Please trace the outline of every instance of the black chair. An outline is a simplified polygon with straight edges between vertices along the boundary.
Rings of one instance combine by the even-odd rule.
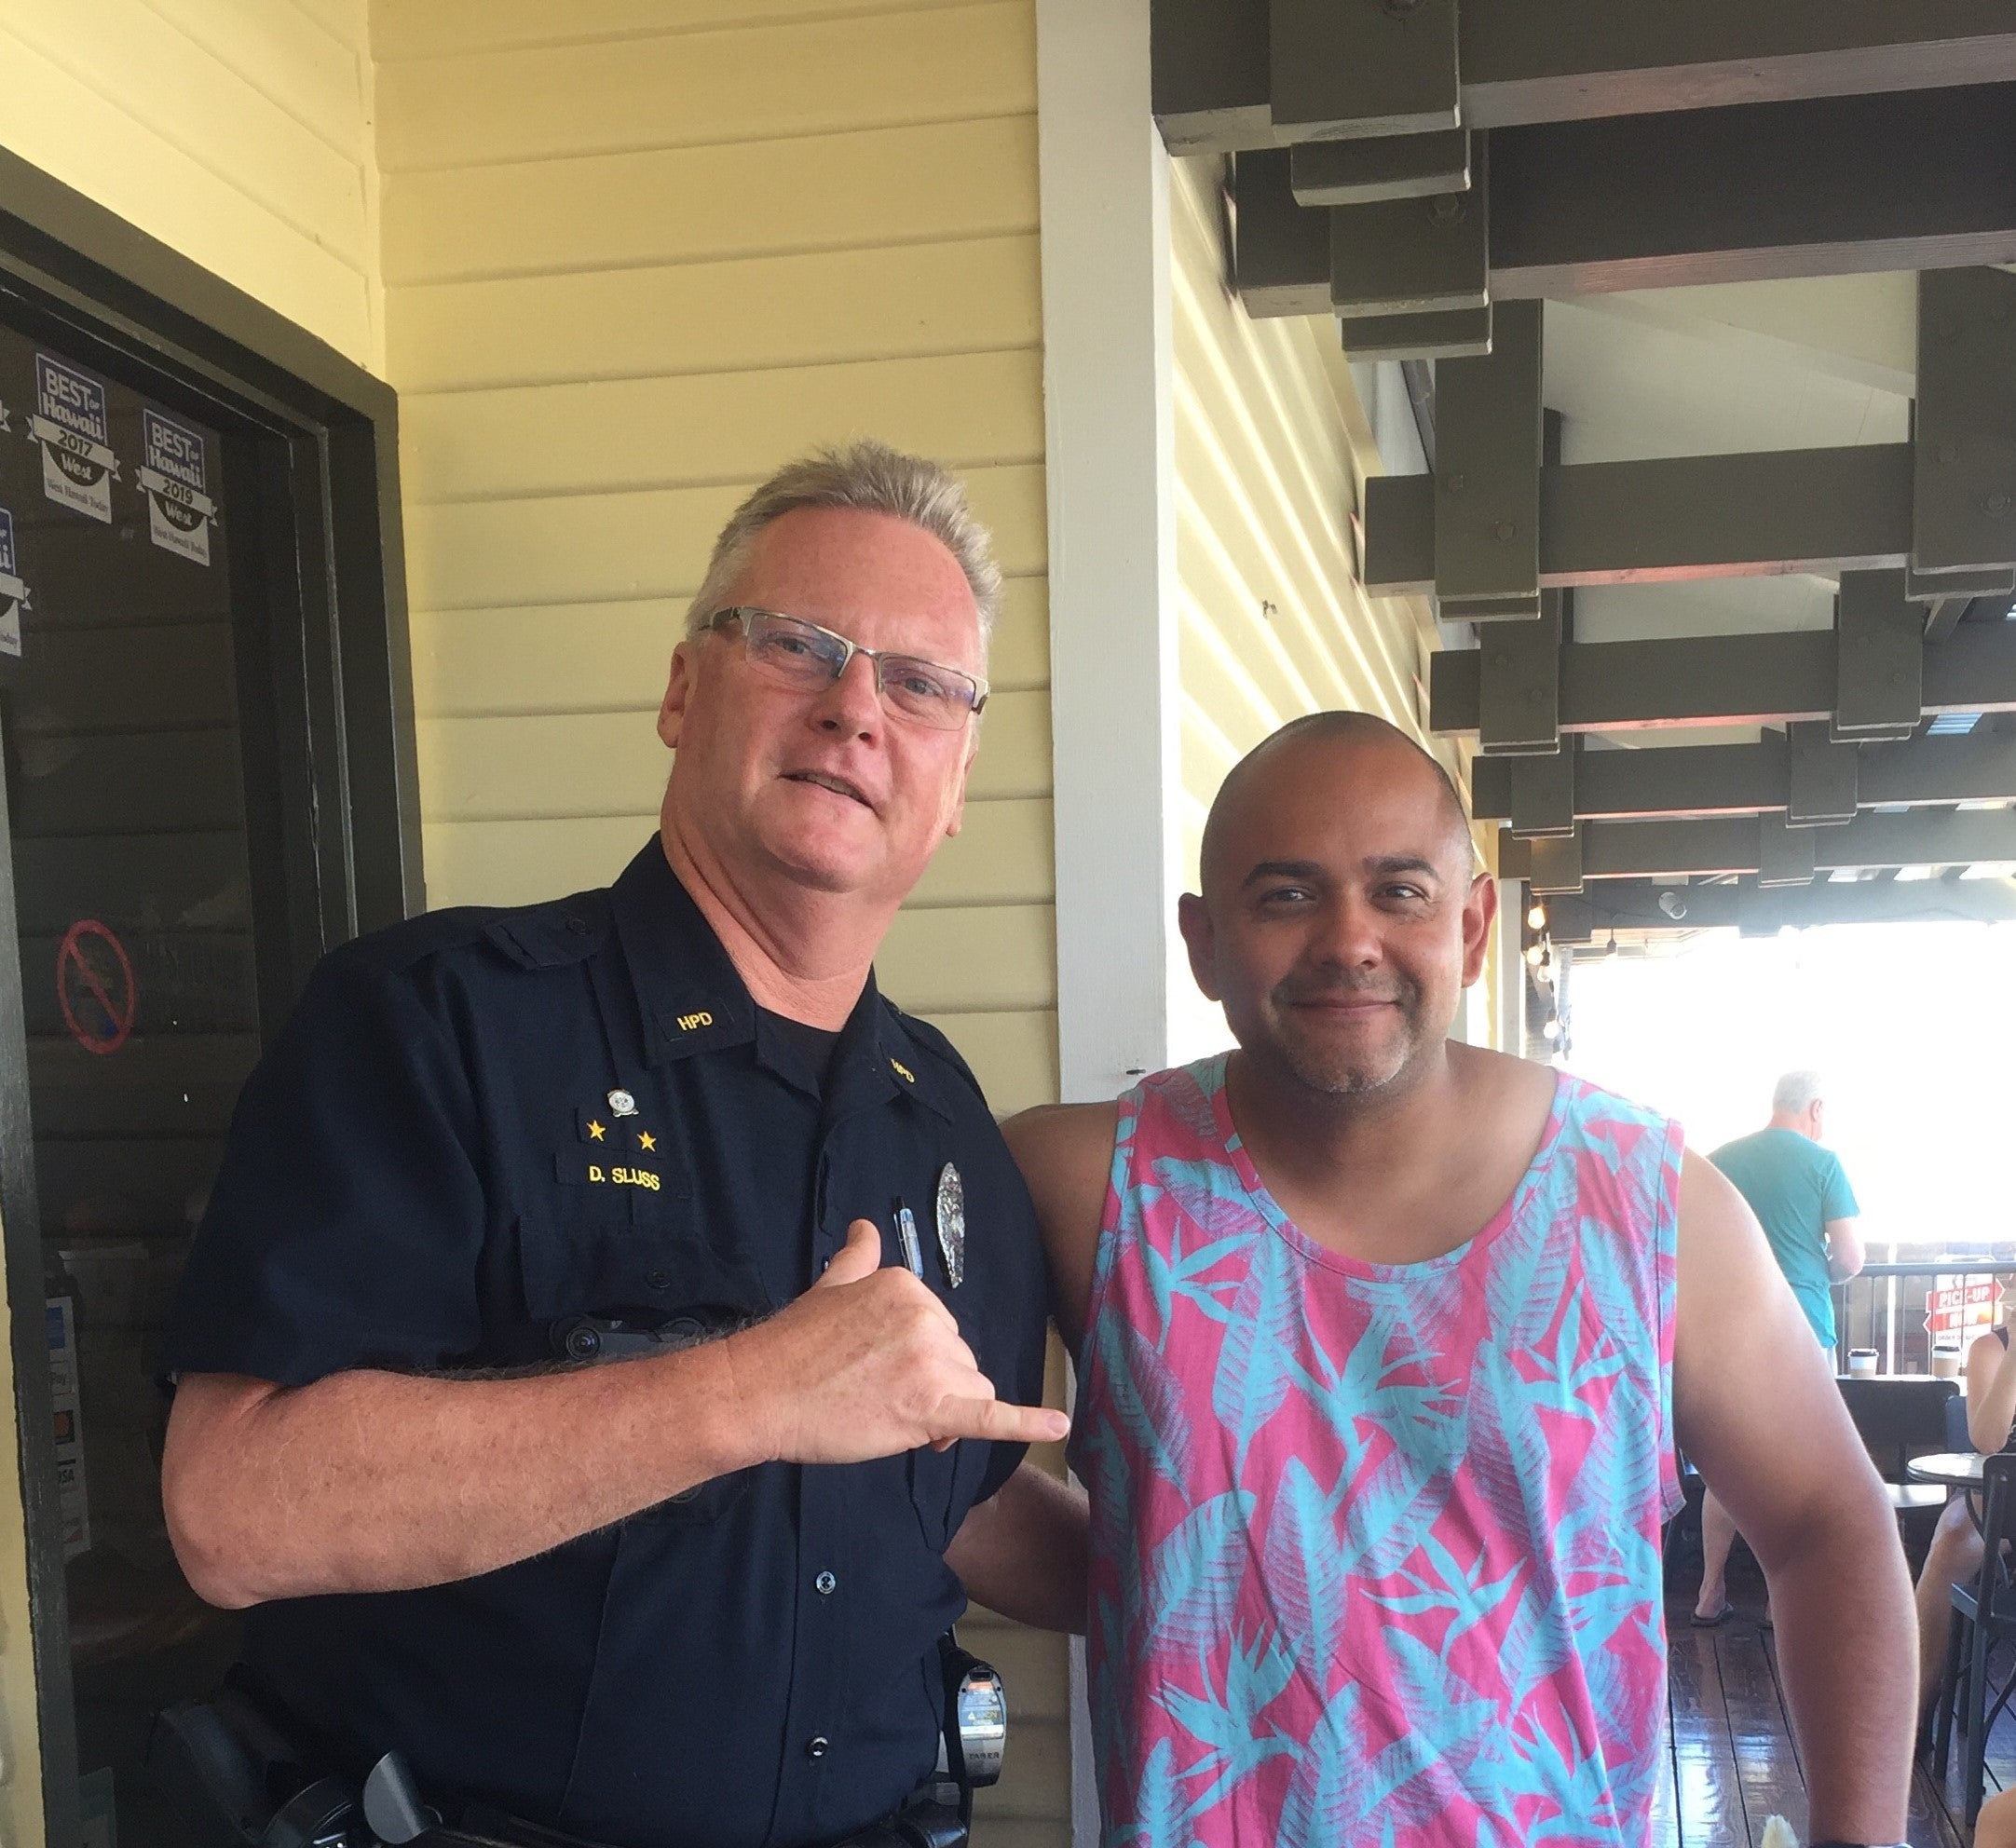
[[[2016,1455],[2005,1453],[1984,1458],[1982,1522],[1984,1554],[1982,1569],[1976,1583],[1954,1586],[1951,1596],[1955,1620],[1949,1637],[1937,1708],[1933,1749],[1936,1773],[1944,1780],[1956,1707],[1966,1739],[1964,1767],[1966,1823],[1971,1828],[1982,1801],[1987,1734],[2016,1687],[2015,1676],[1989,1699],[1988,1655],[1995,1643],[2016,1639],[2016,1579],[2012,1579],[2009,1544],[2016,1540]]]
[[[1945,1488],[1908,1481],[1907,1465],[1912,1457],[1954,1448],[1949,1434],[1949,1407],[1958,1396],[1957,1382],[1944,1378],[1914,1377],[1839,1378],[1837,1383],[1851,1418],[1882,1479],[1901,1531],[1913,1519],[1923,1519],[1927,1526],[1936,1521],[1949,1496]]]

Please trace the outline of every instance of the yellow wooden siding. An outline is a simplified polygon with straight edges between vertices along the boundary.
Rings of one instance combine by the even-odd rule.
[[[753,23],[830,20],[969,6],[973,0],[571,0],[563,7],[548,0],[412,0],[388,7],[379,0],[382,11],[374,15],[375,47],[382,60],[400,61],[451,54],[710,31]]]
[[[564,7],[510,0],[372,0],[389,378],[402,394],[402,464],[429,903],[515,903],[606,881],[653,830],[668,761],[652,727],[669,657],[718,524],[756,480],[813,444],[874,434],[956,467],[994,534],[1009,583],[988,664],[993,686],[962,832],[944,848],[892,929],[878,965],[884,989],[952,1037],[1003,1111],[1056,1097],[1056,1004],[1033,0],[587,0]],[[1067,1840],[1069,1783],[1064,1650],[975,1612],[971,1643],[1009,1668],[1014,1719],[1006,1783],[983,1800],[985,1848],[1047,1848]]]
[[[0,143],[293,319],[358,363],[381,371],[383,356],[365,0],[320,0],[300,7],[275,0],[90,0],[90,4],[50,5],[48,0],[0,0]]]
[[[386,172],[771,140],[898,125],[1031,115],[1035,106],[1034,10],[1028,0],[988,0],[960,7],[913,9],[844,19],[767,22],[763,0],[754,0],[739,20],[705,32],[636,34],[620,40],[569,41],[488,52],[459,48],[438,58],[401,59],[396,34],[379,35],[379,162]],[[392,19],[428,0],[379,0],[375,14]]]
[[[1375,712],[1419,737],[1418,689],[1427,641],[1424,610],[1399,600],[1368,600],[1356,580],[1352,516],[1369,458],[1355,452],[1343,411],[1356,409],[1334,320],[1248,318],[1229,290],[1218,161],[1175,161],[1171,202],[1178,561],[1180,802],[1187,883],[1194,890],[1204,818],[1221,780],[1239,757],[1285,721],[1316,709],[1348,707]],[[1228,1042],[1221,1015],[1184,983],[1172,1002],[1172,1035],[1179,1056]],[[1434,746],[1453,770],[1454,754]]]

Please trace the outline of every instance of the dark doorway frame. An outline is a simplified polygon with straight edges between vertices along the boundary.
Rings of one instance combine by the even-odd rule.
[[[273,615],[269,630],[240,641],[238,662],[246,754],[266,774],[246,779],[255,913],[269,921],[257,977],[265,1031],[283,1018],[315,958],[336,943],[415,912],[423,904],[413,705],[398,471],[397,399],[391,388],[287,319],[49,175],[0,149],[0,316],[184,407],[237,440],[225,496],[255,510],[233,532],[233,598],[254,593]],[[28,1102],[23,1002],[18,958],[0,954],[0,1199],[19,1430],[45,1814],[50,1848],[76,1848],[77,1760]],[[15,895],[9,857],[0,853],[0,947],[16,936]]]

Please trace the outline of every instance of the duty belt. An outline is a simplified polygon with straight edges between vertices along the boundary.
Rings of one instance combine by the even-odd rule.
[[[245,1688],[228,1681],[210,1701],[183,1703],[157,1715],[148,1765],[169,1800],[200,1830],[205,1848],[607,1848],[603,1844],[473,1804],[449,1823],[425,1801],[400,1753],[385,1753],[363,1781],[314,1773],[318,1754],[302,1748]],[[892,1815],[821,1848],[968,1848],[973,1786],[994,1783],[1006,1715],[998,1674],[959,1650],[949,1634],[943,1644],[947,1674],[946,1741],[937,1775]]]
[[[968,1848],[970,1833],[957,1802],[947,1803],[921,1792],[890,1818],[829,1844],[825,1848]],[[606,1848],[602,1844],[508,1817],[477,1811],[466,1815],[460,1827],[433,1828],[412,1840],[412,1848]]]

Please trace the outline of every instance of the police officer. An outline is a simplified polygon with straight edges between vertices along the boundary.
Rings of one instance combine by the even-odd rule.
[[[672,665],[658,731],[675,754],[657,836],[609,888],[524,909],[437,912],[331,954],[246,1088],[178,1305],[168,1357],[178,1382],[163,1472],[169,1526],[189,1582],[213,1604],[247,1608],[247,1685],[350,1776],[394,1747],[450,1819],[471,1804],[622,1848],[830,1843],[890,1815],[933,1770],[945,1702],[937,1642],[971,1595],[1025,1622],[1083,1627],[1083,1500],[1021,1461],[1024,1445],[1064,1435],[1064,1416],[1040,1407],[1046,1294],[1031,1205],[974,1080],[945,1038],[880,998],[869,966],[892,916],[959,819],[985,696],[985,641],[1001,581],[958,484],[932,465],[867,443],[790,466],[755,493],[726,527]]]

